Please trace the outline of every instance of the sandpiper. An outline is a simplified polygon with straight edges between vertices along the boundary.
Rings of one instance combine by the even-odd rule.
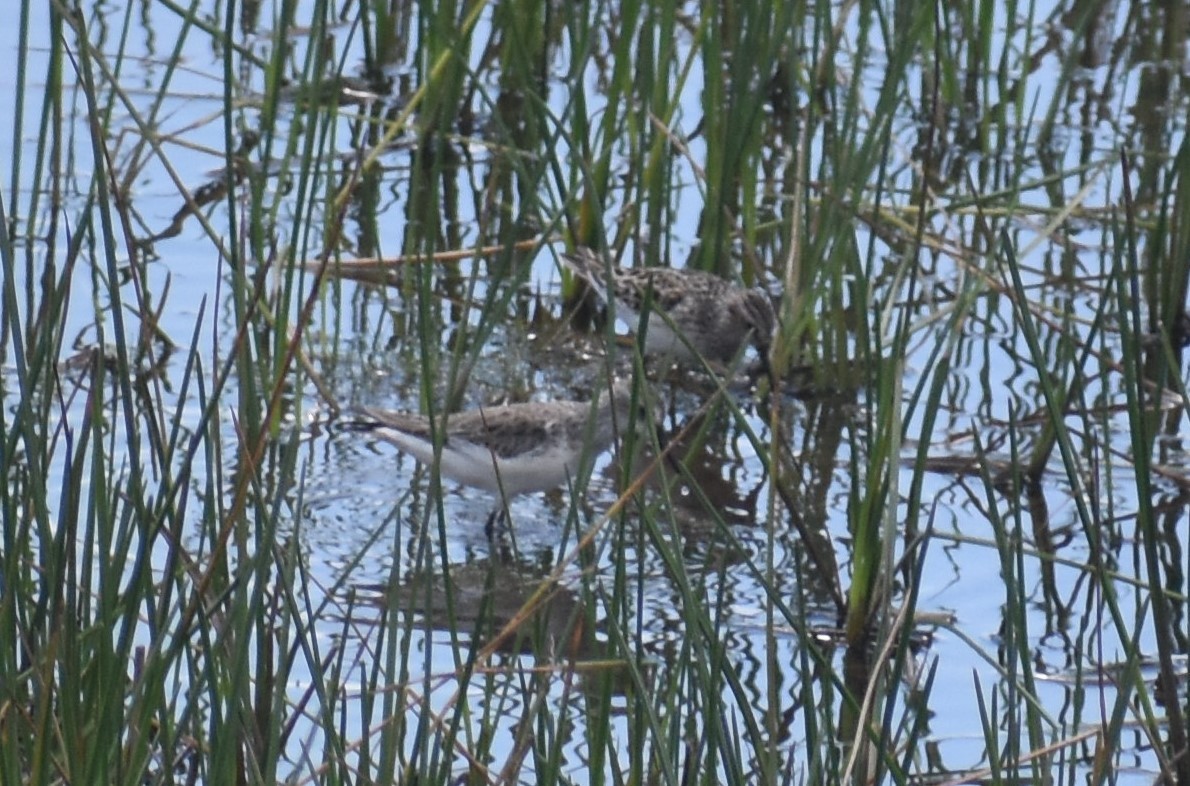
[[[756,347],[762,367],[767,367],[769,350],[776,324],[774,309],[768,296],[760,289],[745,289],[704,271],[663,267],[625,268],[610,266],[593,250],[581,246],[572,253],[561,253],[562,260],[606,301],[614,296],[616,315],[634,330],[640,325],[640,311],[651,298],[643,351],[697,364],[699,355],[717,369],[726,368],[748,341]]]
[[[553,489],[575,478],[583,457],[600,453],[611,444],[616,434],[628,430],[631,417],[632,388],[625,380],[614,383],[610,400],[605,387],[598,403],[566,400],[509,404],[448,414],[437,419],[437,428],[445,429],[438,466],[442,476],[498,495],[505,501],[519,494]],[[434,428],[429,417],[362,406],[360,412],[370,420],[353,423],[354,428],[367,429],[429,467],[435,464]],[[498,515],[505,511],[502,504],[489,518],[485,528],[490,536]],[[635,417],[652,421],[652,417],[643,410]]]

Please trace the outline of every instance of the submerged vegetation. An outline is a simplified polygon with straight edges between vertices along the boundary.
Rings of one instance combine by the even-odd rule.
[[[0,783],[916,783],[921,782],[1190,783],[1185,672],[1190,481],[1184,449],[1188,217],[1184,9],[1143,3],[550,3],[534,2],[74,3],[21,0],[8,36],[9,179],[1,193],[0,440]],[[565,491],[510,506],[511,537],[489,543],[467,494],[336,427],[339,414],[361,401],[438,413],[498,399],[568,398],[615,370],[662,403],[667,434],[631,437]],[[779,317],[770,375],[749,389],[706,373],[666,371],[638,355],[556,259],[574,246],[596,247],[622,265],[688,265],[770,293]]]

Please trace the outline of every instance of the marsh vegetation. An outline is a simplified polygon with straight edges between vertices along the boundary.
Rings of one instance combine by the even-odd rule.
[[[1190,783],[1186,722],[1188,471],[1184,443],[1187,262],[1190,258],[1185,9],[1177,3],[704,3],[383,2],[93,3],[19,1],[2,31],[8,179],[0,195],[1,264],[0,783],[924,783],[929,782]],[[336,424],[358,404],[440,413],[504,401],[584,398],[613,372],[647,386],[663,409],[662,431],[624,440],[560,490],[510,500],[508,537],[484,537],[491,502]],[[557,260],[581,244],[625,264],[694,267],[770,294],[779,317],[770,376],[751,385],[651,363]]]

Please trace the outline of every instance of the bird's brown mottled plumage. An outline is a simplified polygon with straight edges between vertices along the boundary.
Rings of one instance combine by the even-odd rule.
[[[772,303],[762,290],[744,289],[707,272],[663,267],[633,268],[609,267],[597,253],[582,246],[573,252],[560,255],[565,264],[591,286],[604,301],[615,300],[616,314],[634,330],[638,328],[641,311],[649,301],[651,310],[646,330],[644,350],[651,354],[668,356],[689,362],[700,356],[715,365],[723,366],[732,361],[748,341],[755,347],[766,364],[776,321]]]
[[[627,429],[630,419],[631,387],[626,383],[615,383],[610,402],[605,388],[598,403],[573,401],[530,402],[488,407],[446,415],[438,419],[438,428],[445,428],[440,461],[441,474],[458,482],[510,497],[518,494],[555,488],[572,478],[584,456],[606,450],[619,430]],[[360,410],[369,420],[372,432],[428,466],[435,461],[433,433],[429,417],[366,407]]]

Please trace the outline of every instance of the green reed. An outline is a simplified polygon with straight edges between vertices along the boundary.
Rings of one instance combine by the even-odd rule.
[[[565,9],[527,0],[484,4],[265,4],[261,9],[149,3],[182,24],[149,70],[137,15],[55,3],[35,30],[36,6],[22,2],[12,137],[19,140],[0,211],[4,345],[0,597],[0,780],[6,783],[559,782],[699,783],[898,782],[986,767],[994,780],[1111,781],[1129,721],[1152,740],[1162,772],[1187,781],[1183,709],[1160,698],[1140,667],[1151,654],[1166,684],[1177,684],[1186,620],[1168,535],[1179,519],[1157,504],[1182,410],[1157,410],[1156,385],[1184,393],[1173,326],[1186,298],[1185,143],[1163,158],[1152,141],[1181,133],[1146,114],[1117,147],[1139,147],[1135,164],[1055,155],[1068,91],[1080,90],[1081,61],[1067,58],[1050,93],[1029,68],[1045,12],[1032,4],[882,5],[591,3]],[[352,399],[370,362],[382,363],[414,407],[437,415],[458,407],[498,364],[516,395],[537,387],[544,369],[487,352],[511,328],[563,343],[570,313],[524,288],[530,264],[565,242],[604,248],[622,264],[691,264],[749,284],[775,282],[782,322],[773,361],[781,381],[743,400],[713,389],[687,444],[751,450],[767,475],[760,550],[675,447],[647,436],[621,476],[628,490],[605,515],[571,501],[552,561],[506,612],[494,570],[477,605],[453,578],[452,521],[439,483],[394,491],[392,512],[329,579],[312,571],[303,517],[309,480],[323,468],[304,425]],[[998,567],[996,643],[982,620],[943,621],[945,631],[986,667],[960,699],[981,714],[982,761],[930,761],[940,659],[916,652],[927,572],[949,546],[978,549]],[[954,381],[971,354],[969,328],[1003,321],[1033,387],[1004,404],[1001,443],[974,429],[976,463],[966,479],[972,530],[944,531],[944,504],[928,498],[940,446],[927,441],[951,413]],[[170,318],[178,291],[148,251],[169,255],[172,238],[139,211],[138,188],[159,189],[175,190],[184,232],[207,235],[211,292],[188,322]],[[219,129],[214,201],[185,176],[187,135],[165,133],[194,48],[220,51],[208,127]],[[1083,241],[1072,219],[1095,224],[1104,246],[1090,325],[1063,290],[1038,286],[1030,226],[1065,249]],[[1036,665],[1040,637],[1059,631],[1075,641],[1070,711],[1054,711]],[[397,72],[397,106],[341,101],[341,85]],[[397,561],[377,612],[351,577],[380,552]],[[401,256],[379,286],[357,286],[337,265],[361,256]],[[1062,549],[1045,498],[1063,488],[1084,555]],[[1083,208],[1104,179],[1128,195],[1107,219]],[[1119,521],[1135,516],[1137,578],[1124,575]],[[668,587],[664,642],[649,604],[656,570]],[[801,403],[786,395],[805,366],[813,389],[835,392]],[[1066,253],[1046,275],[1074,282],[1079,260]],[[479,263],[439,255],[482,245],[498,247]],[[690,535],[685,497],[697,502],[705,540]],[[1114,699],[1090,701],[1109,662]],[[643,379],[647,362],[623,346],[616,353]],[[748,674],[739,649],[753,648],[763,676]],[[1116,383],[1126,417],[1116,422],[1108,405]],[[758,632],[734,615],[754,602]],[[1088,32],[1096,20],[1084,9],[1070,29]],[[1137,194],[1114,184],[1136,172]],[[757,597],[736,596],[745,576]],[[582,501],[585,475],[566,498]]]

